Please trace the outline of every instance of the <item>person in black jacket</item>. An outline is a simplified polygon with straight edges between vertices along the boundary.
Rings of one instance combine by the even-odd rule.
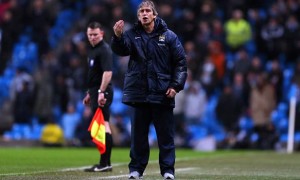
[[[101,155],[99,164],[98,164],[84,170],[90,172],[101,172],[112,171],[111,160],[112,139],[111,130],[109,125],[110,111],[110,106],[112,102],[113,96],[113,89],[111,84],[112,74],[112,52],[109,45],[103,40],[104,32],[102,27],[100,23],[96,22],[92,22],[88,25],[87,32],[87,36],[90,43],[90,48],[88,52],[88,80],[87,85],[89,90],[83,100],[83,104],[92,106],[91,107],[94,115],[99,106],[102,110],[105,122],[105,128],[106,132],[105,141],[106,149],[105,153]]]
[[[174,179],[175,150],[174,139],[174,124],[173,109],[175,105],[174,97],[179,91],[183,89],[187,76],[187,64],[184,49],[176,34],[167,28],[166,24],[162,19],[157,16],[158,14],[152,1],[143,1],[138,7],[137,13],[138,21],[133,28],[123,33],[124,25],[124,21],[120,20],[116,22],[113,28],[114,32],[112,39],[111,46],[114,53],[121,56],[130,56],[127,73],[125,75],[123,91],[123,103],[134,107],[134,114],[131,123],[131,147],[130,154],[131,160],[129,164],[129,179],[138,179],[142,177],[149,160],[149,145],[148,141],[149,125],[153,122],[156,131],[160,153],[159,158],[160,172],[164,179]]]

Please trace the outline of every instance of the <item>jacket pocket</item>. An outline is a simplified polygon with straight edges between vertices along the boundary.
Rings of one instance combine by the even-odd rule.
[[[143,88],[142,86],[141,73],[139,72],[130,72],[125,74],[124,85],[124,91],[137,91],[137,93],[139,89]]]
[[[168,88],[170,83],[171,77],[169,74],[157,73],[156,87],[156,91],[159,92],[165,93],[167,91],[167,87]]]

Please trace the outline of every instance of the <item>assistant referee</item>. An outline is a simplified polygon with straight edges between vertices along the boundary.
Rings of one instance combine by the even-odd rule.
[[[90,46],[88,53],[88,77],[87,81],[88,89],[87,93],[82,102],[86,105],[90,105],[93,113],[94,114],[99,106],[102,110],[105,121],[106,137],[105,141],[106,145],[106,149],[105,153],[101,155],[99,163],[84,171],[91,172],[101,172],[112,171],[111,160],[112,139],[111,130],[109,124],[110,110],[109,108],[112,102],[113,96],[113,91],[111,83],[112,75],[112,52],[109,45],[103,40],[104,32],[102,27],[100,23],[96,22],[91,22],[87,28],[87,35]]]

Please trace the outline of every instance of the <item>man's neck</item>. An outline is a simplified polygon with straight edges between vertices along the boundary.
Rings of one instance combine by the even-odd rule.
[[[151,23],[143,26],[144,30],[148,33],[151,33],[154,29],[154,24],[155,26],[154,21],[154,19]]]

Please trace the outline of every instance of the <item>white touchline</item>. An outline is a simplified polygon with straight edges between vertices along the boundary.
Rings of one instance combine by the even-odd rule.
[[[0,175],[5,176],[13,176],[22,175],[37,174],[41,173],[58,172],[62,172],[71,171],[82,170],[86,168],[88,168],[91,166],[85,166],[81,167],[71,168],[66,168],[59,170],[52,170],[46,171],[48,170],[43,171],[39,171],[23,173],[13,173],[1,174],[0,172]],[[182,161],[191,159],[193,158],[176,158],[176,161]],[[114,164],[111,165],[115,166],[119,166],[126,165],[129,163],[118,163]],[[148,164],[157,163],[159,162],[157,160],[153,160],[148,162],[150,163]],[[126,175],[115,176],[115,178],[120,177],[127,177],[127,173]],[[179,172],[182,171],[182,170],[178,169],[176,169],[176,173],[178,170]],[[189,168],[180,168],[183,169],[191,169]],[[113,175],[112,177],[109,178],[113,178]],[[183,170],[183,171],[187,171],[185,170]]]
[[[124,175],[113,176],[109,176],[101,177],[101,179],[115,179],[119,178],[128,177],[128,174],[124,174]],[[190,167],[188,168],[176,168],[176,172],[182,172],[191,171],[198,168],[193,167]],[[144,173],[144,175],[151,174],[156,174],[161,172],[159,171],[155,172],[149,173]],[[98,178],[99,180],[99,177]]]
[[[91,166],[82,166],[84,167],[69,168],[65,168],[59,171],[72,171],[79,170],[83,170],[90,167]],[[114,164],[113,162],[112,166],[114,167],[119,166],[126,165],[129,163],[118,163]],[[187,158],[177,158],[176,161],[181,161],[193,159],[191,158],[185,157]],[[148,162],[150,163],[148,164],[157,163],[159,162],[157,160],[153,160]]]
[[[71,168],[66,168],[59,170],[65,172],[66,171],[70,171],[83,170],[87,168],[90,168],[90,166],[85,166],[81,167]],[[127,163],[115,163],[117,164],[112,164],[113,167],[125,165],[127,165]]]

